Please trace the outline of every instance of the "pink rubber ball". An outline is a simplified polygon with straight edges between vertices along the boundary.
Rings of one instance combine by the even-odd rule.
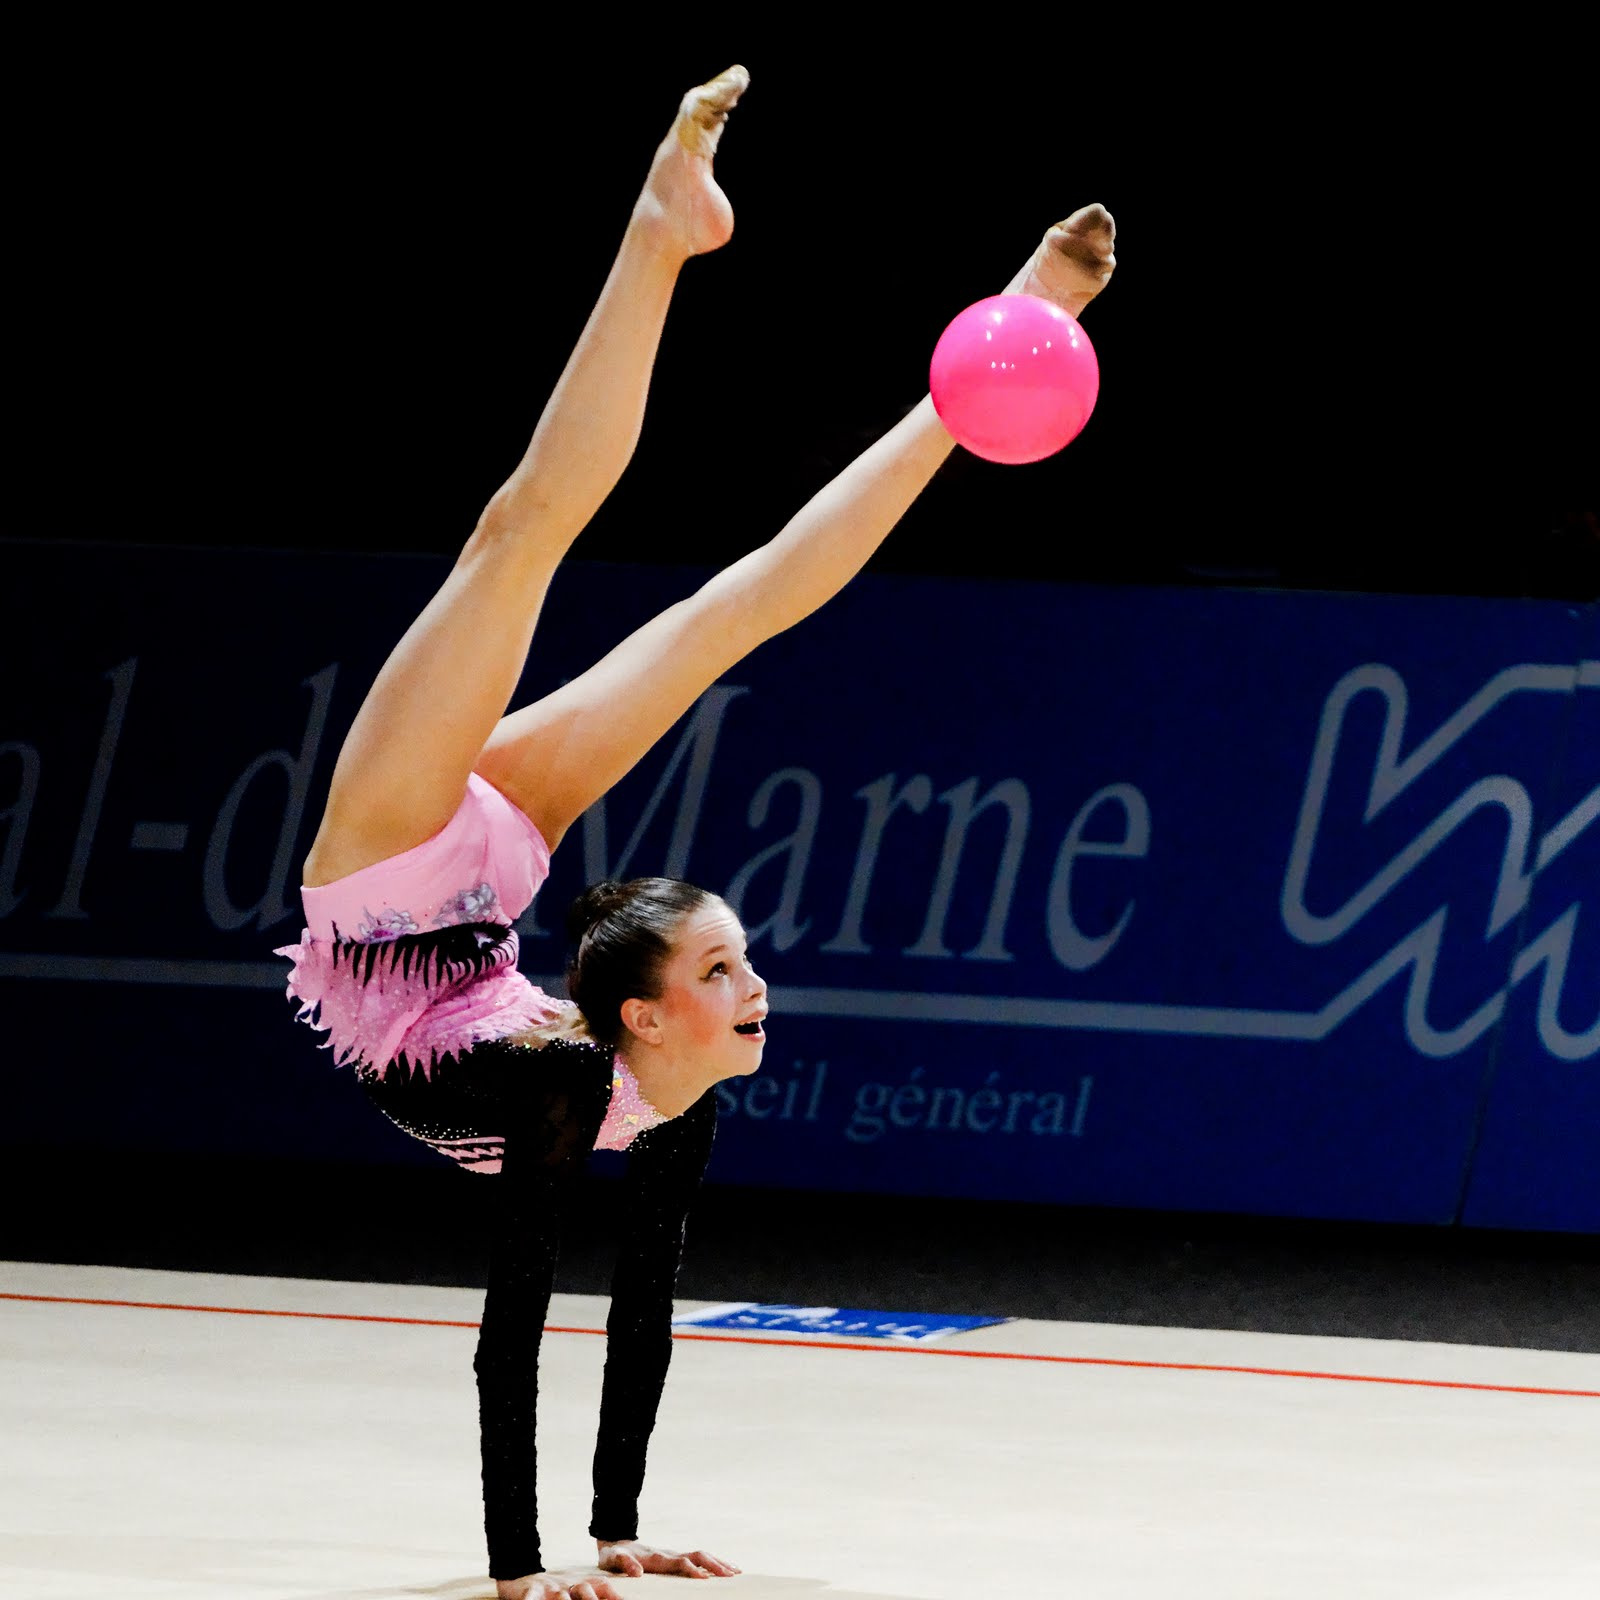
[[[1095,350],[1075,318],[1049,301],[1029,294],[992,295],[967,307],[949,323],[935,346],[930,365],[930,393],[941,422],[962,447],[985,459],[1006,464],[1032,463],[1057,453],[1075,438],[1087,422],[1098,397],[1099,371]]]

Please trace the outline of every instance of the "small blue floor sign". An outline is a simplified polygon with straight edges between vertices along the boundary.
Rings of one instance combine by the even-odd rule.
[[[1002,1317],[941,1314],[900,1314],[833,1307],[739,1302],[720,1304],[673,1317],[674,1327],[723,1328],[776,1333],[798,1333],[919,1343],[982,1327],[997,1325],[1013,1319]]]

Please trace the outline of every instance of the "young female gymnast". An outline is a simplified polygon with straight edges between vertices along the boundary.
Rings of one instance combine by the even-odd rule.
[[[516,470],[489,502],[448,577],[385,662],[346,736],[304,873],[305,934],[281,952],[293,961],[288,990],[389,1117],[471,1170],[500,1172],[501,1201],[476,1357],[489,1569],[503,1600],[622,1600],[602,1573],[726,1576],[739,1570],[706,1552],[674,1553],[637,1540],[637,1501],[671,1346],[670,1317],[686,1214],[709,1157],[715,1122],[714,1083],[759,1068],[767,997],[735,913],[715,895],[671,879],[592,886],[569,913],[571,1003],[547,997],[519,974],[513,922],[533,899],[561,837],[736,661],[818,608],[861,568],[954,447],[927,398],[761,546],[633,634],[586,672],[536,703],[505,715],[555,566],[621,475],[637,441],[652,367],[674,283],[685,262],[730,238],[733,212],[712,174],[713,152],[749,76],[738,66],[687,95],[656,154],[597,303]],[[537,1365],[566,1194],[594,1147],[629,1150],[626,1221],[612,1288],[590,1526],[602,1570],[582,1579],[544,1573],[534,1504]],[[1112,276],[1113,220],[1093,204],[1051,229],[1008,291],[1039,293],[1078,315]]]

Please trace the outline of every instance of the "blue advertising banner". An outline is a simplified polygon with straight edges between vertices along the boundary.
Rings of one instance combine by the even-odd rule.
[[[1600,1230],[1600,1102],[1600,629],[1595,608],[1549,602],[971,583],[871,575],[733,670],[567,838],[521,931],[529,976],[556,987],[562,907],[592,877],[667,871],[723,892],[745,920],[774,1011],[762,1073],[722,1085],[713,1181],[1317,1217]],[[4,1140],[405,1161],[434,1159],[380,1120],[290,1016],[272,946],[297,933],[296,879],[343,730],[389,647],[445,573],[436,559],[4,546],[9,613],[0,719],[0,974],[31,1061],[8,1110]],[[532,696],[570,677],[704,574],[576,563],[557,575],[520,693]]]
[[[1529,833],[1525,847],[1533,869],[1521,912],[1526,924],[1513,974],[1514,986],[1499,1026],[1501,1059],[1487,1099],[1463,1218],[1472,1225],[1535,1230],[1570,1228],[1600,1233],[1600,1049],[1593,1024],[1585,1032],[1582,1021],[1595,1016],[1600,974],[1594,923],[1600,916],[1600,695],[1590,675],[1585,680],[1590,692],[1574,695],[1566,735],[1553,756],[1551,826]],[[1600,662],[1600,606],[1591,608],[1584,659]],[[1565,862],[1564,871],[1553,870],[1558,854]]]

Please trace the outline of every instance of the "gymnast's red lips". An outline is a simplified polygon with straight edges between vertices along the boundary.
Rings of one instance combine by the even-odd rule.
[[[762,1024],[768,1013],[765,1009],[753,1017],[735,1025],[735,1031],[743,1037],[755,1039],[764,1039]]]

